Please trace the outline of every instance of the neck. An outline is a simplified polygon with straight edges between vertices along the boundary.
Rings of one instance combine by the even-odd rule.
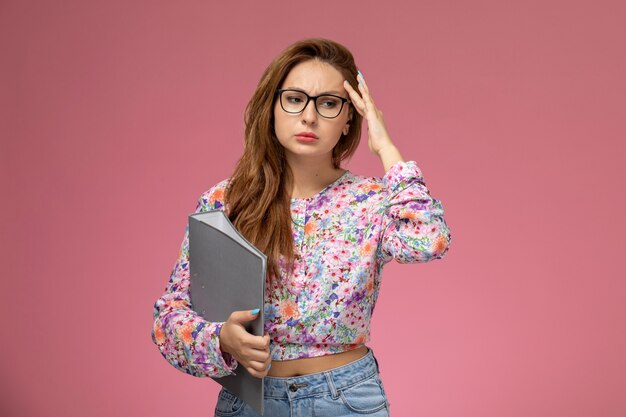
[[[335,169],[330,158],[326,157],[317,159],[309,158],[288,157],[287,162],[291,169],[293,176],[292,198],[307,198],[316,194],[335,181],[345,173],[344,169]]]

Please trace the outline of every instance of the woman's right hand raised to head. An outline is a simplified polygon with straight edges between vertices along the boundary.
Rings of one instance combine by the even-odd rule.
[[[238,363],[244,366],[251,375],[260,378],[265,377],[268,373],[271,360],[269,348],[270,338],[268,334],[261,336],[256,336],[249,333],[245,328],[243,323],[251,321],[257,317],[259,310],[254,310],[234,311],[222,325],[219,335],[219,341],[222,352],[228,353],[236,359]]]

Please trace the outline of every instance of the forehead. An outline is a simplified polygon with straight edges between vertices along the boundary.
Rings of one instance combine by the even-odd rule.
[[[338,70],[328,63],[316,60],[309,60],[295,65],[288,74],[283,83],[282,88],[295,87],[302,89],[310,94],[315,94],[320,92],[324,92],[332,90],[343,91],[343,83],[344,77]]]

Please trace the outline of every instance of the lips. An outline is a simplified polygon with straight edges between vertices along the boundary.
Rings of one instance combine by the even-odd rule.
[[[313,143],[318,141],[318,139],[310,136],[303,136],[297,135],[296,138],[296,140],[302,143]]]
[[[304,137],[315,138],[313,139],[318,139],[318,138],[314,133],[310,132],[300,132],[295,135],[297,136]]]

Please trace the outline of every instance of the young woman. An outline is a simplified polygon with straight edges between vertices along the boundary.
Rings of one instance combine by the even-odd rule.
[[[268,273],[264,306],[252,311],[234,311],[226,322],[208,322],[194,312],[189,303],[188,229],[165,292],[155,303],[152,338],[165,358],[178,369],[198,377],[229,375],[240,366],[265,382],[265,416],[344,416],[353,415],[388,416],[389,406],[372,349],[367,347],[370,321],[378,294],[383,265],[393,259],[401,263],[424,262],[444,257],[451,241],[441,202],[431,197],[416,161],[405,161],[389,135],[362,74],[356,68],[352,55],[344,46],[327,39],[305,39],[290,46],[277,56],[265,71],[245,112],[245,149],[232,175],[199,196],[196,212],[222,208],[239,231],[268,256]],[[359,144],[362,119],[367,120],[369,150],[379,157],[386,174],[381,178],[357,175],[340,167],[343,160],[352,156]],[[214,412],[218,416],[257,416],[253,409],[223,387]],[[255,318],[263,308],[266,335],[257,337],[246,332],[244,323]]]

